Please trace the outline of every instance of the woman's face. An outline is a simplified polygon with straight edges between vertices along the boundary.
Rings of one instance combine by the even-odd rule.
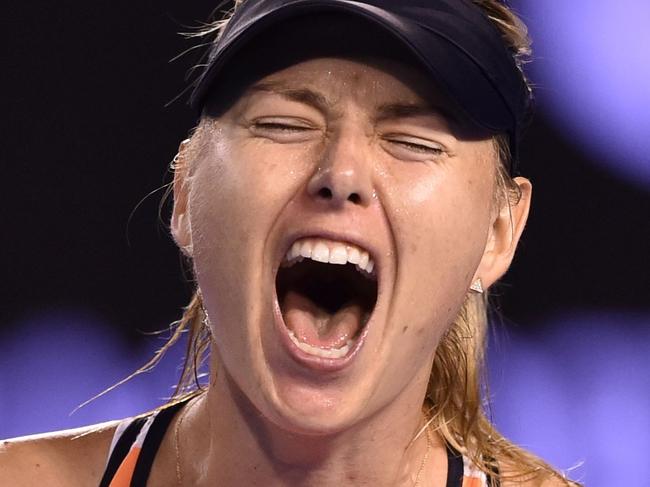
[[[288,430],[318,434],[341,431],[389,406],[421,404],[437,342],[458,313],[485,254],[492,230],[495,157],[491,140],[462,140],[444,115],[426,77],[416,70],[392,61],[362,61],[319,57],[273,73],[254,84],[219,119],[204,119],[192,140],[188,173],[177,199],[175,238],[191,245],[196,274],[210,318],[220,369],[265,418]],[[289,266],[286,255],[296,241],[296,250],[311,249],[313,256]],[[369,275],[342,261],[359,261],[365,251],[375,264]]]

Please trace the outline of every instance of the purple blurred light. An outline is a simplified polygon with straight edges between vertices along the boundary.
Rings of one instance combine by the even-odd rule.
[[[650,316],[601,313],[577,315],[548,320],[537,335],[526,335],[510,331],[506,338],[500,337],[490,346],[490,377],[494,420],[504,434],[519,444],[529,448],[558,467],[565,469],[584,463],[572,476],[592,487],[608,487],[616,485],[638,485],[639,479],[650,479],[650,466],[646,459],[650,446],[650,359]]]
[[[650,53],[650,2],[643,0],[621,0],[614,2],[603,0],[546,0],[513,2],[529,25],[534,43],[534,60],[531,66],[531,75],[536,85],[540,108],[548,113],[557,125],[571,138],[575,138],[592,156],[596,162],[638,184],[650,186]]]
[[[171,395],[183,346],[181,344],[162,361],[153,373],[145,373],[71,414],[75,408],[98,393],[122,379],[144,364],[162,343],[160,337],[153,338],[136,346],[130,345],[109,326],[96,316],[85,312],[57,312],[31,318],[18,323],[0,338],[0,438],[4,438],[55,430],[71,428],[139,414],[162,404],[163,398]]]

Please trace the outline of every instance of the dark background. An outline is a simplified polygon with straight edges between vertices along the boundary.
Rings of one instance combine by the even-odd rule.
[[[195,51],[173,62],[169,60],[197,43],[179,36],[212,15],[214,2],[130,1],[107,2],[16,2],[5,8],[2,72],[2,141],[0,151],[2,170],[2,290],[0,327],[7,327],[36,310],[81,304],[100,313],[129,334],[136,329],[151,330],[178,317],[189,296],[189,285],[184,281],[177,252],[165,229],[169,205],[157,219],[163,184],[170,181],[167,166],[196,120],[184,96],[172,102],[184,90],[189,69],[199,58]],[[539,316],[568,308],[648,309],[649,194],[638,186],[630,185],[599,169],[546,121],[543,112],[539,113],[525,140],[522,171],[534,182],[534,202],[530,222],[514,265],[499,290],[502,313],[521,327],[535,327]]]

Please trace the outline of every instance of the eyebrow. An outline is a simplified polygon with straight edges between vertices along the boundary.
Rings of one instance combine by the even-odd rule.
[[[322,94],[307,88],[292,88],[288,87],[282,83],[272,82],[261,82],[249,88],[253,91],[260,91],[276,93],[290,100],[306,104],[311,106],[323,112],[330,111],[334,108],[334,104]]]
[[[446,121],[450,122],[453,121],[453,117],[450,117],[448,111],[441,107],[427,104],[412,104],[391,103],[378,106],[377,114],[377,120],[382,120],[400,118],[405,118],[421,116],[432,116],[438,118],[442,118]]]

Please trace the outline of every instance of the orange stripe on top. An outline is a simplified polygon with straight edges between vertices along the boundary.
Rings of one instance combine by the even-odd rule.
[[[135,441],[122,461],[108,487],[130,487],[133,475],[135,471],[137,461],[139,457],[145,438],[146,438],[150,428],[158,414],[158,411],[149,417],[140,431]]]
[[[463,479],[462,487],[484,487],[484,484],[481,478],[464,476]]]
[[[137,460],[139,456],[141,449],[140,447],[132,447],[129,452],[120,465],[109,485],[109,487],[130,487],[131,482],[134,472]]]

